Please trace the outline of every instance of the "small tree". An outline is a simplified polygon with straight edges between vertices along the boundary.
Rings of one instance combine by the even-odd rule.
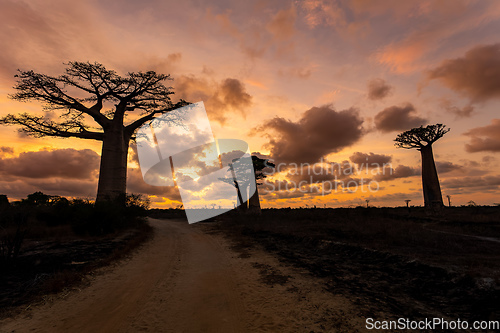
[[[395,145],[397,148],[412,149],[416,149],[421,152],[422,166],[422,182],[425,207],[443,207],[443,201],[439,181],[433,155],[432,144],[445,135],[450,129],[442,124],[438,124],[434,125],[429,125],[425,127],[421,126],[402,133],[397,136]]]
[[[52,136],[65,138],[70,137],[102,141],[102,149],[98,189],[96,201],[119,201],[125,204],[128,147],[136,129],[156,116],[188,104],[182,100],[174,104],[171,100],[172,88],[164,85],[164,81],[171,80],[170,75],[158,74],[154,71],[130,73],[123,77],[118,75],[115,71],[106,69],[102,64],[85,62],[69,62],[65,74],[55,77],[30,71],[19,71],[17,85],[13,88],[18,91],[9,98],[20,101],[40,101],[44,103],[44,110],[50,112],[54,111],[59,112],[58,121],[52,116],[38,116],[26,113],[15,115],[10,114],[0,119],[0,124],[21,126],[20,130],[34,137]],[[134,111],[138,113],[125,125],[126,115]],[[89,122],[97,126],[90,126]]]

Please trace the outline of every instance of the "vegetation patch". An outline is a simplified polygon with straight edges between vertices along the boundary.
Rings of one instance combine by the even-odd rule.
[[[87,274],[98,268],[109,264],[127,256],[136,248],[152,237],[153,229],[146,223],[145,216],[148,203],[144,201],[138,196],[128,196],[126,206],[119,207],[112,204],[96,206],[91,202],[79,199],[69,200],[59,197],[53,197],[40,193],[34,193],[23,201],[1,206],[0,219],[0,317],[8,316],[30,304],[43,300],[45,295],[58,292],[85,284]]]

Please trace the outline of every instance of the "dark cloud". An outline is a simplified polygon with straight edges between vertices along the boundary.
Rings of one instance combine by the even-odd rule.
[[[500,176],[480,176],[476,177],[470,177],[450,178],[443,180],[442,184],[444,188],[453,188],[451,189],[460,188],[474,187],[479,188],[497,188],[500,184]]]
[[[215,95],[215,97],[221,108],[230,108],[237,111],[243,111],[247,108],[252,105],[252,96],[247,93],[244,85],[239,80],[232,78],[226,78],[221,84],[218,91]]]
[[[372,100],[379,100],[384,98],[391,94],[393,90],[393,87],[386,82],[385,80],[377,78],[372,80],[368,82],[368,98]]]
[[[237,79],[231,78],[227,78],[219,83],[196,77],[192,76],[182,76],[174,81],[176,96],[192,102],[204,101],[208,116],[213,120],[217,121],[222,124],[227,120],[228,111],[237,112],[244,116],[246,111],[252,104],[252,96],[247,92],[243,83]]]
[[[269,143],[265,146],[271,151],[271,155],[277,163],[313,163],[318,161],[322,157],[330,153],[337,152],[353,144],[361,138],[363,134],[362,119],[359,115],[359,111],[353,108],[341,111],[336,111],[329,105],[319,107],[314,107],[306,111],[298,121],[294,122],[280,117],[276,117],[267,121],[261,126],[255,129],[256,132],[269,136]],[[275,132],[275,136],[271,135],[270,132]]]
[[[463,171],[464,169],[464,167],[460,165],[458,165],[448,161],[436,161],[435,163],[437,171],[440,174],[442,174],[450,172],[457,170]]]
[[[500,119],[493,119],[491,124],[486,126],[474,128],[463,134],[471,137],[471,141],[465,145],[466,152],[476,152],[485,151],[496,152],[500,152]]]
[[[83,197],[94,198],[97,190],[97,181],[100,158],[98,154],[89,149],[77,150],[71,149],[45,150],[24,152],[16,156],[0,156],[0,188],[3,194],[15,199],[25,198],[28,194],[38,191],[42,191],[47,194],[74,197]],[[12,155],[13,151],[9,149],[2,149]]]
[[[482,162],[486,164],[488,164],[497,160],[496,159],[494,156],[487,155],[482,158]]]
[[[4,146],[0,146],[0,155],[9,154],[13,154],[14,152],[13,148],[12,147]]]
[[[365,166],[370,167],[376,167],[381,166],[381,167],[385,164],[390,163],[392,159],[392,156],[388,155],[380,154],[376,154],[371,152],[367,154],[359,152],[356,152],[348,158],[354,163],[359,165],[362,164]]]
[[[473,101],[482,101],[500,97],[500,44],[494,44],[490,45],[484,45],[475,47],[466,52],[464,56],[460,58],[444,60],[441,65],[429,71],[427,75],[430,80],[437,79],[449,88],[469,98]]]
[[[5,180],[5,179],[0,180],[0,188],[3,194],[7,195],[9,198],[18,199],[24,198],[29,194],[38,191],[51,195],[56,195],[72,197],[90,198],[94,200],[97,190],[97,180],[91,180],[70,179],[56,178],[33,179],[20,178],[15,180],[9,179]]]
[[[32,178],[47,178],[51,177],[85,179],[95,179],[98,171],[100,158],[99,155],[90,149],[79,150],[71,149],[44,150],[33,152],[22,152],[18,157],[0,158],[0,173],[5,177],[10,176]]]
[[[141,194],[161,196],[170,199],[170,200],[181,201],[180,193],[177,187],[173,186],[154,186],[146,184],[143,179],[140,169],[135,168],[133,169],[128,169],[127,180],[127,193]]]
[[[313,183],[317,182],[332,181],[341,178],[346,178],[355,173],[355,168],[348,169],[350,165],[346,164],[332,164],[332,166],[317,164],[313,165],[309,165],[295,169],[296,168],[288,169],[286,175],[286,179],[297,183],[302,182]]]
[[[422,174],[420,168],[416,168],[408,166],[400,165],[394,169],[390,167],[386,167],[380,171],[382,172],[374,177],[376,181],[387,181],[396,179],[401,178],[405,178]]]
[[[386,108],[377,114],[374,119],[376,128],[383,132],[387,132],[409,130],[409,129],[423,125],[427,122],[427,119],[420,117],[416,114],[416,109],[411,103],[407,103],[400,106],[393,106]]]

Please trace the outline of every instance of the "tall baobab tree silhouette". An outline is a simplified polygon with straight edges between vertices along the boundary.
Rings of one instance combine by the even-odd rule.
[[[130,72],[125,76],[118,75],[115,71],[106,69],[102,64],[86,62],[68,62],[65,74],[55,77],[30,71],[19,71],[17,84],[13,87],[17,92],[8,97],[20,101],[41,101],[44,105],[44,111],[60,113],[56,121],[53,116],[39,116],[26,113],[15,115],[10,114],[0,119],[0,124],[15,125],[21,126],[20,130],[34,137],[52,136],[65,138],[70,137],[102,141],[102,150],[96,202],[109,201],[124,202],[126,192],[127,158],[130,140],[133,139],[134,133],[141,125],[153,119],[156,115],[165,113],[188,104],[184,99],[174,104],[171,100],[172,88],[165,86],[164,82],[171,79],[169,75],[157,73],[153,71],[143,72]],[[131,114],[131,120],[125,125],[125,117]]]
[[[248,211],[259,213],[261,212],[260,200],[258,190],[258,186],[263,184],[258,181],[266,178],[268,174],[265,170],[268,169],[269,171],[275,168],[275,164],[266,159],[262,159],[252,154],[251,158],[251,162],[253,166],[255,179],[255,193],[249,198],[247,202],[243,202],[242,191],[246,191],[247,187],[250,186],[250,178],[241,177],[244,173],[247,163],[241,163],[241,159],[233,160],[229,167],[233,174],[233,178],[219,178],[219,180],[232,185],[236,188],[238,199],[240,203],[239,209],[243,211],[250,210]],[[241,188],[236,181],[235,170],[239,170]]]
[[[432,144],[445,135],[450,129],[442,124],[436,124],[434,125],[429,125],[425,127],[421,126],[404,132],[398,135],[394,141],[397,148],[412,149],[416,149],[421,152],[422,166],[422,182],[425,207],[443,207],[443,201],[437,172],[433,155]]]

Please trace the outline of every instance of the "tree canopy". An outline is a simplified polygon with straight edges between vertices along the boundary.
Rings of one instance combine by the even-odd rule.
[[[436,141],[445,135],[450,129],[442,124],[437,124],[433,125],[428,125],[425,127],[421,126],[404,132],[398,135],[394,141],[397,148],[412,149],[420,149],[426,146],[431,145]]]
[[[172,88],[164,85],[164,81],[171,80],[170,75],[158,74],[154,71],[140,72],[130,72],[125,76],[118,75],[115,71],[106,69],[102,64],[86,62],[68,62],[65,74],[56,77],[29,71],[19,71],[17,84],[13,87],[18,91],[8,97],[16,100],[26,102],[35,100],[44,103],[44,111],[62,111],[57,121],[53,116],[39,116],[26,113],[15,115],[10,114],[0,119],[0,123],[7,124],[20,125],[23,132],[36,137],[51,136],[103,140],[104,131],[114,123],[123,124],[126,112],[139,111],[139,115],[124,128],[124,133],[130,137],[135,130],[147,121],[153,119],[155,115],[167,112],[176,108],[189,104],[183,100],[173,104],[169,96],[173,93]],[[90,116],[102,129],[91,126],[85,120],[85,116]],[[110,109],[104,109],[107,104],[115,106]],[[75,96],[76,91],[81,96]]]
[[[106,69],[101,63],[79,62],[68,62],[64,75],[56,76],[37,73],[32,70],[26,71],[19,71],[17,83],[13,88],[17,91],[8,97],[22,102],[35,101],[42,102],[45,115],[23,113],[16,115],[10,114],[0,119],[0,124],[21,126],[20,130],[34,137],[50,136],[54,137],[90,139],[102,141],[102,150],[98,189],[96,201],[118,200],[124,204],[126,196],[127,160],[130,140],[134,138],[135,132],[140,126],[151,120],[157,115],[165,113],[189,104],[181,99],[176,104],[172,102],[170,96],[174,93],[172,88],[165,85],[165,81],[171,80],[170,75],[160,74],[153,71],[141,72],[130,72],[123,76],[118,75],[115,71]],[[173,115],[172,122],[180,121],[180,115]]]

